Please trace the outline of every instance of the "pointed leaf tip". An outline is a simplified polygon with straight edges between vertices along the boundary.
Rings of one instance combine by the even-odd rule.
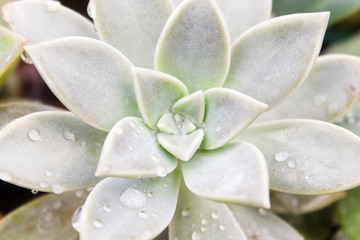
[[[232,56],[230,69],[224,87],[235,89],[271,106],[275,105],[295,91],[305,79],[316,59],[319,53],[329,17],[329,12],[323,12],[319,13],[312,13],[296,14],[278,17],[261,23],[255,26],[238,38],[232,47]]]
[[[230,61],[230,42],[227,30],[219,8],[214,0],[187,0],[177,7],[166,24],[160,37],[155,54],[155,69],[168,73],[178,78],[185,83],[190,93],[201,89],[204,90],[214,87],[218,87],[222,85],[228,72]]]

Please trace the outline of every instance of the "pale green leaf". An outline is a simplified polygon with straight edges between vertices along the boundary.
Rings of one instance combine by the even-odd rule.
[[[226,204],[212,202],[196,196],[186,189],[186,186],[183,184],[180,189],[179,199],[175,214],[169,228],[169,240],[190,240],[188,239],[196,240],[204,239],[208,240],[213,239],[227,239],[246,240],[245,235],[241,228],[229,209]]]
[[[8,3],[2,7],[2,14],[4,19],[10,26],[12,30],[30,40],[29,44],[33,44],[59,38],[71,36],[81,36],[95,38],[97,37],[93,29],[93,24],[83,16],[69,8],[63,6],[57,1],[28,0],[26,1],[15,1]]]
[[[328,206],[338,200],[346,196],[346,192],[341,192],[334,194],[323,195],[317,196],[306,196],[290,194],[277,192],[271,192],[271,211],[282,214],[290,214],[295,215],[304,214],[319,210],[323,208]]]
[[[80,235],[81,239],[94,240],[104,239],[108,240],[129,239],[152,239],[163,231],[170,222],[175,211],[178,195],[180,180],[179,175],[175,172],[163,178],[137,179],[130,179],[108,178],[99,183],[93,190],[87,199],[82,212],[80,220]]]
[[[197,126],[200,126],[203,121],[205,113],[205,103],[204,96],[202,91],[198,91],[184,97],[178,101],[173,105],[172,110],[174,112],[182,115],[187,118],[191,119]]]
[[[252,122],[256,119],[257,116],[266,110],[267,105],[260,102],[237,91],[223,88],[215,88],[208,90],[204,93],[206,105],[205,110],[206,114],[204,122],[205,137],[202,146],[203,148],[208,150],[215,149],[222,146],[234,138]]]
[[[232,47],[232,55],[231,64],[228,76],[224,86],[230,88],[237,90],[267,104],[272,105],[276,104],[291,94],[305,79],[317,57],[320,50],[322,41],[326,28],[329,15],[328,11],[323,13],[303,14],[297,14],[275,18],[256,25],[236,40]]]
[[[292,96],[281,103],[273,109],[260,116],[259,121],[265,121],[289,118],[305,118],[314,119],[332,122],[337,119],[351,108],[360,98],[360,58],[355,56],[332,54],[334,55],[326,55],[319,57],[304,83]],[[296,106],[296,111],[293,110]]]
[[[52,91],[62,102],[65,106],[87,123],[99,129],[108,131],[119,120],[127,116],[135,116],[138,112],[135,95],[133,88],[134,75],[132,71],[132,64],[120,53],[109,45],[93,39],[80,37],[70,37],[29,46],[25,48],[38,70]]]
[[[262,209],[258,209],[244,206],[234,205],[229,205],[229,208],[233,211],[235,219],[237,220],[249,239],[283,240],[302,240],[303,238],[299,233],[288,224],[280,218],[270,212]]]
[[[49,106],[36,102],[22,101],[19,101],[15,102],[7,102],[0,104],[0,129],[6,125],[7,124],[16,119],[31,113],[36,112],[46,111],[53,110],[61,110],[54,107]]]
[[[4,27],[0,26],[0,78],[15,62],[15,61],[23,51],[23,46],[26,45],[27,41],[26,39],[12,32]]]
[[[202,150],[198,151],[190,161],[182,164],[182,168],[185,182],[190,191],[197,195],[213,200],[217,201],[251,205],[266,208],[270,208],[269,193],[269,174],[267,169],[266,162],[261,152],[254,146],[246,142],[229,144],[219,149],[210,151]]]
[[[165,113],[160,119],[157,124],[157,127],[160,131],[173,134],[179,134],[179,129],[177,128],[175,120],[172,113]]]
[[[237,140],[241,140],[248,141],[258,147],[264,155],[267,162],[270,175],[270,187],[274,190],[282,192],[305,195],[313,195],[328,194],[342,191],[353,188],[360,185],[360,179],[359,175],[360,167],[360,138],[348,131],[335,125],[321,121],[311,120],[291,119],[271,122],[256,125],[247,129]]]
[[[187,135],[172,135],[164,133],[160,133],[156,136],[158,141],[161,145],[163,147],[169,152],[177,158],[184,161],[188,161],[193,156],[200,146],[201,143],[204,137],[204,133],[203,129],[199,129]]]
[[[28,188],[48,192],[60,193],[93,186],[99,179],[94,177],[100,153],[101,147],[106,135],[105,133],[89,126],[76,117],[72,113],[57,111],[49,111],[43,112],[33,113],[17,119],[6,126],[0,131],[0,179]]]
[[[171,110],[171,108],[176,101],[185,96],[188,92],[186,86],[182,82],[175,78],[169,75],[159,72],[147,69],[137,68],[133,68],[136,76],[134,84],[136,99],[142,116],[146,123],[153,129],[162,115]]]
[[[51,240],[78,240],[79,235],[73,227],[71,221],[74,211],[84,203],[88,194],[86,191],[81,190],[76,192],[70,192],[59,195],[52,194],[43,196],[28,203],[8,214],[5,218],[0,221],[0,234],[2,239],[11,240],[18,240],[22,239],[31,240],[38,240],[42,239]]]
[[[340,229],[345,233],[349,235],[350,239],[358,239],[360,235],[360,207],[359,203],[360,195],[360,188],[356,188],[347,192],[347,196],[343,199],[338,202],[335,206],[336,207],[337,219],[339,221]]]
[[[219,8],[214,0],[186,0],[176,9],[167,22],[161,35],[158,43],[155,55],[155,68],[160,71],[168,73],[176,77],[185,83],[190,93],[199,90],[205,90],[214,87],[218,87],[222,85],[226,77],[229,68],[230,60],[230,42],[226,27]]]
[[[170,0],[154,0],[150,1],[136,0],[123,0],[119,1],[107,0],[91,0],[88,7],[89,13],[94,20],[100,39],[108,43],[116,48],[124,54],[138,67],[154,68],[154,55],[156,46],[161,32],[168,18],[172,12],[172,8]]]
[[[121,120],[113,127],[107,137],[103,147],[98,168],[96,174],[100,176],[138,177],[151,177],[164,176],[174,170],[177,165],[176,159],[165,151],[161,147],[156,141],[156,132],[150,129],[143,123],[141,119],[133,117],[129,117]]]
[[[225,21],[228,28],[230,37],[232,41],[233,41],[243,33],[251,27],[262,21],[269,19],[271,14],[272,1],[270,0],[216,0],[222,12]],[[172,0],[173,3],[176,7],[183,0]]]
[[[250,28],[255,25],[270,18],[272,5],[272,1],[270,0],[217,0],[218,4],[221,9],[228,28],[231,40],[233,42],[243,33]]]

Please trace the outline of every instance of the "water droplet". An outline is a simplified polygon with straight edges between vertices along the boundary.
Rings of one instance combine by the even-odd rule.
[[[209,222],[205,219],[202,219],[201,222],[201,224],[205,225]]]
[[[82,190],[77,191],[75,192],[75,196],[78,198],[80,198],[84,196],[84,191]]]
[[[33,194],[37,194],[38,192],[38,190],[32,189],[31,192]]]
[[[288,163],[288,167],[291,168],[295,168],[296,167],[296,163],[293,161],[289,161]]]
[[[136,189],[132,188],[127,188],[122,194],[120,198],[120,201],[127,207],[133,209],[138,209],[144,206],[146,202],[146,198],[145,194],[141,192]]]
[[[193,232],[191,236],[192,240],[201,240],[200,234],[196,232]]]
[[[46,170],[45,169],[44,174],[46,177],[51,177],[52,176],[52,172],[50,170]]]
[[[64,187],[58,184],[56,184],[52,186],[52,190],[55,194],[59,194],[63,193],[65,189],[64,188]]]
[[[208,228],[204,227],[201,227],[201,232],[206,232]]]
[[[46,10],[49,12],[53,13],[58,11],[61,5],[60,2],[56,1],[47,1],[45,2],[46,6]]]
[[[153,212],[151,215],[154,217],[157,217],[157,213]]]
[[[325,95],[320,95],[320,94],[318,95],[314,98],[313,105],[318,107],[324,104],[326,101],[327,100]]]
[[[153,162],[157,164],[160,163],[160,159],[157,154],[153,153],[150,155],[150,158]]]
[[[219,229],[222,231],[224,231],[226,228],[226,226],[224,225],[219,225]]]
[[[221,128],[222,127],[217,127],[216,130],[216,132],[220,132]]]
[[[65,135],[63,135],[66,140],[74,141],[75,139],[75,135],[72,133],[68,131],[67,131],[63,134]]]
[[[58,202],[54,202],[53,205],[53,209],[57,210],[61,208],[62,204],[62,202],[60,201],[56,201]]]
[[[258,210],[259,214],[263,216],[267,216],[268,212],[264,209],[263,208],[259,208]]]
[[[217,211],[215,211],[211,213],[211,218],[214,219],[218,219],[219,217]]]
[[[71,220],[72,221],[72,225],[75,230],[79,232],[80,220],[82,210],[82,206],[78,208],[77,208],[74,213]]]
[[[33,64],[32,60],[31,59],[26,52],[22,52],[20,56],[22,61],[28,64]]]
[[[41,188],[47,188],[49,185],[47,183],[43,182],[42,182],[39,184]]]
[[[167,171],[165,167],[163,166],[158,166],[156,169],[156,174],[160,177],[165,177],[167,175]]]
[[[184,217],[188,217],[190,214],[190,210],[188,209],[184,209],[182,212],[182,216]]]
[[[4,181],[11,181],[12,179],[12,178],[11,174],[7,173],[8,172],[1,171],[0,174],[0,179]]]
[[[130,127],[135,128],[135,126],[136,126],[134,121],[130,121],[129,125],[130,123]]]
[[[290,158],[290,154],[287,152],[281,151],[283,152],[280,152],[276,153],[275,158],[276,161],[280,162],[288,160]]]
[[[148,191],[147,194],[149,198],[152,198],[154,195],[155,194],[151,191]]]
[[[32,129],[28,131],[28,137],[33,141],[38,141],[42,138],[40,138],[40,133],[38,129]]]
[[[104,204],[103,206],[103,210],[106,212],[111,212],[111,208],[109,204]]]
[[[94,1],[90,0],[87,7],[87,11],[88,15],[92,18],[95,18],[96,14],[96,6]]]
[[[140,211],[138,214],[138,217],[142,219],[147,219],[149,215],[144,211]]]
[[[92,222],[93,227],[97,228],[101,228],[102,227],[102,223],[101,220],[97,219]]]
[[[115,130],[116,134],[120,135],[124,133],[123,129],[120,127]]]

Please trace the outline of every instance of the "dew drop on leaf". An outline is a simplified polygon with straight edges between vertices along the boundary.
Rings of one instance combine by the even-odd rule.
[[[88,4],[87,11],[88,15],[92,18],[95,18],[96,14],[96,6],[94,1],[90,0]]]
[[[60,194],[64,192],[64,187],[58,184],[56,184],[52,186],[52,191],[56,194]]]
[[[111,208],[109,204],[104,204],[103,206],[103,210],[106,212],[111,212]]]
[[[35,141],[39,141],[41,139],[40,135],[40,131],[37,129],[32,129],[28,131],[28,138],[29,136],[30,140]]]
[[[226,228],[226,226],[224,225],[219,225],[219,229],[222,231],[224,231]]]
[[[296,163],[293,161],[289,161],[288,163],[288,167],[291,168],[295,168],[296,167]]]
[[[290,154],[287,152],[278,152],[277,154],[276,152],[275,159],[276,161],[280,162],[288,160],[290,158]]]
[[[38,190],[32,189],[31,192],[33,194],[37,194],[38,192]]]
[[[182,216],[184,217],[188,217],[190,214],[190,210],[188,209],[186,209],[182,211]]]
[[[74,134],[68,131],[67,130],[64,134],[64,137],[66,140],[73,141],[75,140],[75,138]]]
[[[50,170],[46,170],[45,169],[44,174],[46,177],[51,177],[52,176],[52,172]]]
[[[141,192],[136,189],[132,188],[129,188],[125,190],[120,197],[120,202],[121,200],[122,204],[129,208],[134,209],[138,209],[144,206],[146,202],[146,198],[145,194]]]
[[[138,217],[142,219],[147,219],[149,215],[144,211],[140,211],[138,214]]]
[[[97,219],[92,222],[93,227],[97,228],[101,228],[102,227],[102,223],[101,220]]]
[[[217,212],[215,211],[211,213],[211,218],[214,219],[218,219],[219,217]]]
[[[72,221],[72,225],[75,230],[78,231],[79,231],[80,219],[82,210],[82,206],[78,208],[77,208],[74,213],[71,220]]]
[[[156,169],[156,174],[160,177],[165,177],[167,172],[166,171],[165,167],[161,166],[158,166]]]

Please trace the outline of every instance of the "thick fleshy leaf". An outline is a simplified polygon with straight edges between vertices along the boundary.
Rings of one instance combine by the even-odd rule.
[[[277,192],[273,192],[271,195],[271,211],[282,214],[290,214],[295,215],[304,214],[318,210],[328,206],[338,200],[346,196],[346,192],[341,192],[334,194],[315,196],[304,196]]]
[[[337,220],[339,221],[340,229],[344,232],[349,235],[350,239],[358,239],[360,235],[360,208],[359,204],[360,194],[360,188],[356,188],[347,192],[347,197],[339,201],[336,205]]]
[[[266,208],[270,208],[269,193],[269,174],[267,169],[266,162],[261,152],[254,146],[246,142],[229,144],[219,149],[210,151],[202,150],[198,151],[190,161],[182,164],[182,168],[185,182],[190,191],[197,195],[213,200],[217,201],[251,205]]]
[[[228,28],[231,40],[233,41],[243,33],[251,27],[262,21],[269,19],[271,14],[272,0],[229,0],[216,0],[221,10],[227,26]],[[172,0],[173,4],[176,6],[183,0]]]
[[[172,113],[165,113],[160,119],[157,124],[157,127],[160,131],[173,134],[179,134],[179,129],[177,128],[175,120]]]
[[[254,121],[257,116],[266,110],[267,105],[260,102],[239,92],[230,89],[220,88],[216,88],[208,90],[204,93],[206,105],[205,110],[206,114],[204,122],[205,137],[202,146],[205,149],[210,150],[218,148],[222,146],[234,138],[252,122]]]
[[[175,172],[163,178],[137,179],[130,179],[108,178],[99,183],[93,190],[89,196],[83,208],[80,220],[80,235],[81,239],[93,240],[104,239],[110,240],[127,239],[152,239],[163,231],[170,222],[175,211],[180,183],[180,179],[177,173]]]
[[[2,7],[2,12],[4,20],[8,22],[12,30],[21,35],[29,39],[31,44],[47,41],[58,38],[73,36],[81,36],[95,38],[97,37],[93,29],[93,24],[83,16],[67,7],[62,6],[60,2],[56,1],[29,0],[25,1],[15,1],[8,3]]]
[[[203,121],[205,113],[205,101],[204,96],[202,91],[198,91],[184,97],[178,101],[173,105],[172,110],[174,112],[182,115],[187,118],[191,119],[197,126],[200,126]]]
[[[218,4],[221,9],[229,31],[231,40],[234,41],[243,33],[250,28],[255,25],[270,18],[272,5],[272,0],[229,0],[217,0]]]
[[[185,96],[188,92],[186,86],[182,82],[175,78],[169,75],[159,72],[147,69],[137,68],[133,68],[136,76],[134,84],[136,99],[142,116],[146,123],[153,129],[162,115],[171,110],[171,108],[176,101]]]
[[[132,71],[132,64],[120,53],[115,49],[108,45],[94,39],[79,37],[70,37],[25,47],[25,48],[38,70],[52,91],[62,102],[65,106],[89,124],[99,129],[108,131],[119,120],[127,116],[135,116],[138,112],[135,95],[133,88],[134,75]]]
[[[337,119],[351,108],[360,98],[360,58],[352,56],[335,54],[333,55],[327,55],[319,57],[307,78],[298,91],[275,108],[268,112],[260,116],[259,121],[264,121],[288,118],[308,118],[332,122]],[[296,111],[293,110],[296,106]]]
[[[44,112],[33,113],[17,119],[6,126],[0,131],[0,179],[28,188],[42,191],[60,193],[93,186],[99,179],[94,177],[102,144],[106,135],[105,133],[89,126],[76,117],[72,113],[57,111],[48,111]]]
[[[310,195],[329,194],[353,188],[360,185],[360,179],[359,175],[360,167],[360,138],[348,131],[335,125],[329,123],[313,120],[305,120],[294,119],[290,120],[283,120],[265,123],[248,128],[237,140],[243,140],[252,143],[259,148],[264,155],[269,169],[270,177],[270,187],[274,190],[282,192],[305,195]]]
[[[112,128],[104,144],[101,155],[99,164],[96,175],[101,176],[135,177],[162,177],[173,171],[177,165],[176,159],[165,151],[161,147],[156,141],[156,132],[151,130],[143,123],[141,119],[133,117],[129,117],[121,120]]]
[[[255,239],[278,240],[302,240],[303,238],[301,235],[283,220],[270,212],[262,209],[258,209],[244,206],[236,205],[229,205],[229,207],[233,212],[236,219],[240,225],[243,229],[248,239]]]
[[[289,95],[303,82],[309,72],[319,53],[322,41],[326,28],[329,15],[328,11],[323,13],[303,14],[297,14],[275,18],[257,25],[238,38],[232,47],[232,54],[231,65],[227,79],[223,86],[237,90],[267,104],[272,105],[276,104]]]
[[[13,240],[17,239],[36,240],[42,239],[53,240],[78,240],[79,235],[73,227],[71,221],[74,211],[84,203],[88,194],[86,191],[81,190],[76,192],[70,192],[59,195],[52,194],[43,196],[26,204],[12,212],[0,221],[0,234],[2,239]]]
[[[0,104],[0,129],[6,125],[7,124],[16,119],[31,113],[36,112],[55,110],[62,110],[50,106],[44,105],[43,104],[36,102],[21,101],[17,102],[12,102],[4,103]]]
[[[0,77],[8,70],[10,66],[14,64],[15,61],[19,56],[23,50],[22,51],[23,46],[27,43],[26,39],[12,32],[4,27],[0,26]]]
[[[209,239],[227,239],[246,240],[245,235],[241,228],[229,209],[226,204],[212,202],[196,196],[186,189],[186,186],[183,184],[180,189],[179,199],[175,214],[169,228],[169,240],[186,240],[193,239],[191,240]]]
[[[172,6],[170,0],[155,0],[151,1],[135,0],[123,0],[119,1],[105,0],[90,0],[88,8],[88,13],[94,20],[100,39],[108,43],[116,48],[131,60],[136,66],[153,69],[154,65],[154,56],[156,45],[162,30],[168,18],[172,12]]]
[[[221,15],[220,10],[214,0],[186,0],[175,9],[165,26],[158,43],[155,55],[155,68],[160,71],[168,73],[176,77],[185,83],[191,93],[198,90],[205,90],[214,87],[218,87],[222,85],[226,77],[229,68],[230,60],[230,42],[224,21]]]
[[[193,156],[200,146],[201,143],[204,137],[204,132],[201,128],[187,135],[172,135],[164,133],[160,133],[156,136],[158,141],[161,145],[163,147],[169,152],[177,158],[184,161],[188,161]]]

